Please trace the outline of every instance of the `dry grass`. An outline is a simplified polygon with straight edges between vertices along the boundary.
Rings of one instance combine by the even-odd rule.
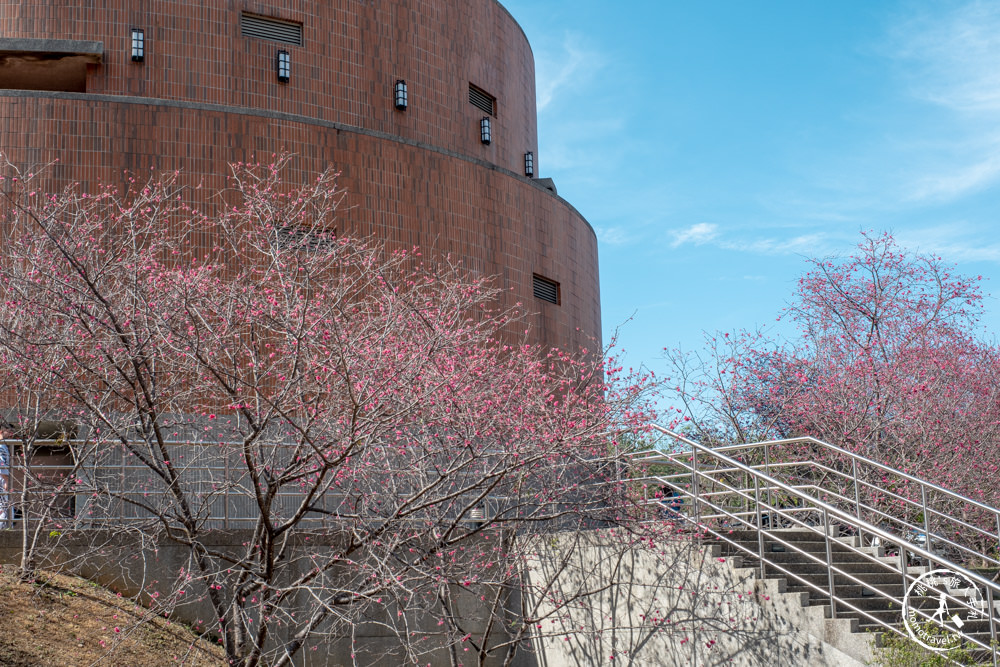
[[[145,609],[83,579],[43,572],[35,584],[22,584],[15,579],[13,566],[0,567],[0,667],[84,667],[95,665],[110,667],[158,667],[178,664],[203,667],[225,664],[224,655],[219,647],[199,639],[186,627],[152,615]]]

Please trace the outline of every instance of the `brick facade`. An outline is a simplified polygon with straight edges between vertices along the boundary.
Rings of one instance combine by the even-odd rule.
[[[52,175],[93,187],[98,181],[120,183],[123,173],[181,169],[191,182],[204,181],[207,192],[223,186],[228,162],[263,159],[284,150],[298,155],[291,178],[303,179],[331,165],[340,170],[347,197],[339,231],[377,237],[391,247],[420,246],[426,253],[449,254],[477,273],[495,276],[529,311],[533,341],[567,348],[592,347],[601,334],[596,235],[571,205],[523,174],[525,152],[532,151],[538,164],[533,57],[525,35],[496,0],[289,0],[200,3],[192,0],[97,0],[80,4],[51,0],[0,1],[0,49],[7,64],[54,68],[59,56],[72,65],[66,40],[99,42],[103,52],[86,62],[85,91],[0,89],[1,148],[17,164],[57,162]],[[302,46],[242,36],[239,19],[243,11],[302,24]],[[490,145],[481,144],[479,122],[485,113],[468,102],[470,83],[498,98]],[[561,284],[559,306],[532,297],[532,274],[540,274]],[[144,61],[133,63],[129,50],[132,27],[145,31]],[[392,88],[399,78],[407,82],[410,106],[402,112],[393,107]],[[279,49],[290,53],[290,82],[279,83],[274,64]],[[45,60],[18,50],[26,41],[48,50]]]

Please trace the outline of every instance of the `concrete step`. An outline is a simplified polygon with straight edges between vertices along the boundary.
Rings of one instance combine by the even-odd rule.
[[[857,579],[863,581],[865,586],[881,589],[887,586],[903,586],[902,578],[899,573],[882,571],[877,573],[850,573]],[[789,568],[796,576],[797,580],[788,579],[788,586],[801,586],[801,581],[805,581],[825,589],[828,585],[828,577],[824,566],[823,571],[819,573],[803,573]],[[858,582],[851,579],[844,575],[834,574],[834,584],[838,592],[842,588],[858,586]],[[919,576],[923,571],[912,572],[921,568],[908,568],[912,576]],[[769,574],[769,578],[777,578],[787,576],[782,573],[775,572],[774,574]],[[907,581],[907,588],[911,582]]]
[[[859,624],[878,625],[882,624],[896,626],[901,624],[903,619],[900,609],[891,610],[877,609],[863,609],[864,614],[842,605],[838,605],[837,618],[853,618],[858,620]],[[829,610],[827,607],[825,617],[830,618]]]
[[[967,635],[987,645],[991,644],[991,637],[988,621],[976,621],[972,622],[968,622],[963,627],[963,633],[968,629]],[[861,621],[858,625],[858,631],[879,634],[885,632],[884,626],[869,622]],[[893,627],[899,627],[905,634],[906,630],[901,621],[898,623],[892,623]],[[1000,626],[998,626],[998,635],[1000,635]]]
[[[880,598],[891,596],[898,600],[902,600],[905,594],[905,590],[898,575],[897,575],[894,582],[877,583],[866,581],[866,584],[844,583],[847,579],[842,577],[839,581],[835,581],[836,591],[839,596],[846,598],[863,598],[867,597]],[[817,592],[812,588],[796,582],[789,580],[786,586],[786,591],[791,593],[806,592],[810,594],[810,598],[818,598],[827,599],[826,595]],[[826,582],[825,576],[821,581],[813,581],[816,585],[825,586]]]
[[[763,531],[765,542],[770,538],[779,538],[786,542],[817,542],[825,545],[825,541],[822,527],[815,530],[808,529]],[[756,544],[758,537],[758,531],[740,530],[734,530],[722,534],[726,539],[741,543]],[[857,536],[832,536],[833,545],[842,544],[846,546],[857,547],[862,546]]]
[[[849,597],[841,595],[839,590],[837,597],[841,597],[844,603],[843,608],[849,611],[852,607],[869,611],[882,611],[900,614],[902,610],[902,605],[889,599],[881,597]],[[909,603],[919,609],[937,609],[938,602],[936,598],[928,597],[911,597]],[[829,599],[809,597],[809,606],[821,606],[829,604]]]
[[[816,540],[787,540],[787,545],[772,539],[765,539],[763,546],[764,554],[789,553],[798,553],[805,552],[825,558],[826,554],[826,542],[820,537]],[[885,557],[885,550],[881,547],[863,547],[845,544],[842,540],[831,540],[830,547],[831,554],[835,557],[856,557],[860,554],[878,557]],[[724,549],[732,553],[744,553],[748,551],[752,553],[757,553],[760,547],[756,539],[752,540],[740,540],[736,541],[743,549],[727,543],[720,541]]]
[[[901,582],[901,575],[887,563],[877,563],[866,561],[860,562],[834,563],[835,567],[841,572],[851,574],[859,578],[866,574],[879,575],[893,575]],[[828,568],[825,563],[795,561],[787,562],[773,561],[775,565],[779,565],[785,569],[803,575],[827,574]],[[755,565],[756,559],[743,559],[744,568]],[[775,572],[781,572],[775,566]]]
[[[883,598],[852,598],[837,602],[837,618],[857,618],[860,624],[867,624],[874,625],[880,622],[887,625],[900,626],[903,621],[903,611],[901,606]],[[929,614],[934,612],[938,605],[938,599],[931,597],[917,599],[911,598],[908,604]],[[989,620],[966,620],[962,631],[981,632],[989,632]],[[824,608],[826,617],[830,617],[829,600],[809,599],[809,606]]]
[[[818,561],[826,562],[826,556],[825,552],[806,554],[790,550],[777,552],[765,552],[765,559],[770,562],[783,563],[814,563]],[[833,564],[862,563],[877,563],[878,567],[885,566],[896,566],[899,559],[880,557],[869,554],[862,554],[850,552],[837,553],[831,553]],[[723,549],[721,553],[725,555],[739,555],[746,559],[751,558],[756,560],[757,556],[731,550]]]

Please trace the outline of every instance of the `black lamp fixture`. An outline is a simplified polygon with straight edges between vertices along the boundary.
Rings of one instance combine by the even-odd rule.
[[[131,28],[131,60],[134,62],[142,62],[144,59],[144,33],[143,29]]]
[[[524,170],[525,176],[529,178],[533,178],[534,174],[534,157],[533,152],[530,151],[525,153],[524,158]]]
[[[483,117],[481,121],[481,142],[487,145],[491,143],[491,119],[488,117]]]
[[[398,110],[406,110],[408,105],[408,96],[407,85],[404,80],[397,80],[395,84],[394,93],[394,98],[395,108]]]
[[[277,53],[276,66],[277,77],[279,82],[286,83],[290,80],[290,53],[284,50],[279,50]]]

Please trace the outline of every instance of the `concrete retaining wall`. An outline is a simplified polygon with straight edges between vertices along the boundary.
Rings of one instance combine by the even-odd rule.
[[[804,594],[783,594],[784,580],[757,581],[753,569],[740,567],[740,559],[720,559],[718,547],[707,547],[681,534],[665,543],[635,548],[621,554],[614,544],[623,538],[608,532],[582,542],[577,536],[564,536],[537,557],[534,581],[538,584],[562,566],[556,589],[539,605],[548,610],[556,610],[555,600],[567,600],[584,590],[601,590],[599,604],[573,606],[544,620],[536,643],[541,667],[560,667],[601,664],[655,665],[659,666],[702,665],[790,666],[794,665],[860,667],[870,656],[870,638],[851,634],[850,621],[826,619],[824,607],[808,607]],[[588,627],[597,627],[597,633],[580,630]]]
[[[718,547],[705,546],[681,534],[659,544],[621,548],[622,534],[594,531],[561,535],[527,547],[535,554],[529,568],[524,607],[535,621],[532,630],[536,657],[522,651],[514,665],[518,667],[562,667],[603,664],[674,666],[687,665],[793,665],[861,667],[871,658],[871,638],[851,633],[850,621],[826,619],[824,607],[809,607],[804,594],[785,594],[783,580],[756,580],[754,569],[741,567],[740,558],[720,559]],[[189,568],[187,548],[175,544],[153,544],[134,535],[87,530],[73,535],[46,535],[41,552],[48,555],[38,565],[71,570],[131,597],[159,589],[165,593],[183,567]],[[297,664],[307,667],[349,664],[352,652],[370,656],[358,664],[391,666],[402,664],[393,651],[396,635],[382,622],[395,615],[387,608],[384,618],[360,624],[355,637],[314,651],[308,645]],[[192,625],[212,618],[211,608],[192,591],[192,602],[177,608],[176,619]],[[18,563],[20,555],[20,532],[0,530],[0,562]],[[243,530],[213,534],[213,546],[222,549],[241,546],[247,537]],[[427,654],[426,665],[448,665],[447,654]],[[432,631],[430,619],[412,619],[415,628]],[[469,623],[476,620],[475,604],[466,606]]]

